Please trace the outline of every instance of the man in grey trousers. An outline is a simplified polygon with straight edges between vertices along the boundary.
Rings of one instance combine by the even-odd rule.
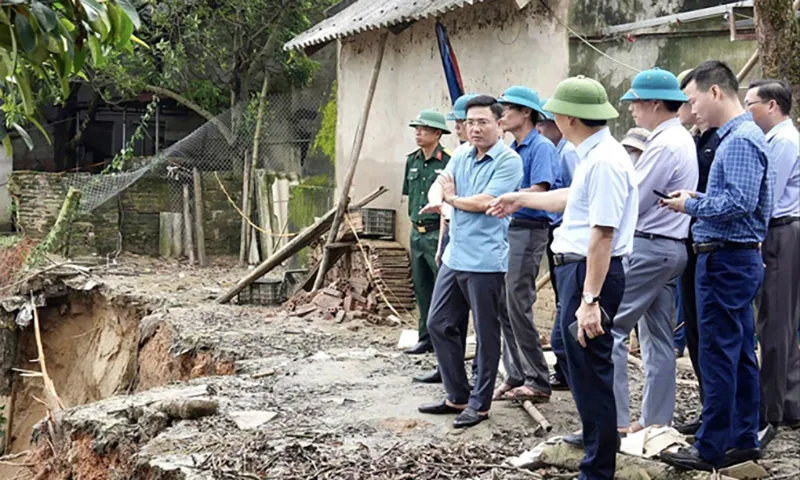
[[[495,399],[529,400],[540,403],[548,402],[552,391],[549,381],[549,372],[533,317],[533,308],[536,298],[535,282],[548,244],[549,215],[546,211],[523,208],[513,214],[508,231],[509,265],[505,278],[505,287],[508,315],[501,317],[504,342],[503,359],[507,379],[493,394]],[[511,86],[498,100],[504,107],[502,122],[504,131],[512,134],[515,139],[511,146],[521,157],[523,164],[523,177],[520,192],[545,192],[554,184],[559,165],[555,147],[552,142],[538,132],[536,125],[543,113],[538,93],[525,86]]]
[[[790,116],[792,90],[785,82],[776,80],[760,80],[751,84],[745,98],[745,104],[754,121],[765,133],[771,155],[769,160],[776,173],[774,192],[774,207],[762,249],[763,260],[766,267],[760,299],[756,330],[761,346],[760,392],[760,440],[762,450],[774,434],[774,429],[780,425],[793,427],[800,426],[800,347],[795,339],[800,319],[800,135]]]
[[[651,131],[644,151],[635,166],[638,179],[639,202],[638,217],[632,254],[625,260],[626,280],[622,302],[614,319],[613,333],[614,389],[616,401],[618,431],[635,432],[647,426],[671,424],[675,405],[676,363],[673,345],[675,288],[687,262],[687,253],[684,241],[688,237],[690,217],[659,207],[659,196],[678,190],[696,188],[699,175],[694,141],[677,117],[678,109],[687,99],[673,73],[655,68],[641,72],[635,77],[631,88],[620,100],[630,102],[629,109],[637,125]],[[628,349],[625,340],[638,322],[645,373],[645,383],[641,420],[630,422],[627,368]]]

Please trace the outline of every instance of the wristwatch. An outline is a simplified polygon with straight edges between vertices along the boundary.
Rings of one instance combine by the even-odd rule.
[[[582,299],[586,304],[591,305],[593,305],[599,302],[600,298],[600,296],[595,296],[590,293],[583,292]]]

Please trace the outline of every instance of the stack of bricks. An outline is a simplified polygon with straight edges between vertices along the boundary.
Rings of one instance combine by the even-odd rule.
[[[326,320],[341,323],[346,320],[363,319],[373,325],[389,325],[396,324],[397,320],[392,316],[384,317],[378,296],[373,285],[361,276],[348,279],[339,279],[331,283],[325,288],[312,292],[301,291],[292,296],[283,306],[292,315],[303,318],[308,317],[321,317]]]

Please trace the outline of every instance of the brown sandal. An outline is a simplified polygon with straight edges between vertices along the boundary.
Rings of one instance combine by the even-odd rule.
[[[550,396],[528,386],[520,386],[505,393],[502,397],[503,400],[522,401],[530,401],[534,403],[546,403],[550,401]]]
[[[507,398],[504,398],[507,393],[515,388],[515,387],[504,382],[502,385],[494,390],[492,400],[504,400]]]

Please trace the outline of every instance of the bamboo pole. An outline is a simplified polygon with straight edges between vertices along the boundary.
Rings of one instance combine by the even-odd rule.
[[[205,246],[205,239],[203,221],[203,206],[202,183],[201,177],[198,169],[194,166],[193,171],[193,177],[195,200],[195,223],[197,242],[197,255],[198,265],[202,267],[207,266],[207,260]]]
[[[239,267],[245,266],[248,256],[249,223],[247,220],[250,216],[249,212],[250,198],[249,192],[250,184],[250,163],[248,160],[247,155],[245,155],[243,170],[242,197],[242,207],[241,209],[244,214],[241,220],[240,235]]]
[[[331,228],[332,234],[327,237],[327,244],[334,243],[348,205],[350,190],[363,143],[367,123],[382,63],[388,37],[388,32],[384,32],[380,38],[377,56],[373,69],[369,87],[366,96],[364,105],[356,132],[348,170],[340,192],[340,196]],[[330,249],[326,248],[323,252],[319,270],[314,284],[313,291],[319,289],[322,285],[330,263]]]
[[[234,286],[217,298],[216,302],[222,304],[226,303],[247,286],[273,269],[318,238],[331,229],[331,223],[336,211],[336,208],[330,210],[322,217],[295,237],[272,256],[264,261],[257,267],[251,271]],[[354,205],[359,209],[387,191],[384,187],[380,187]]]
[[[187,255],[189,259],[189,263],[193,265],[195,262],[195,256],[192,231],[192,224],[190,204],[190,195],[188,183],[183,183],[182,187],[183,191],[183,208],[184,224],[186,244],[185,245]]]

